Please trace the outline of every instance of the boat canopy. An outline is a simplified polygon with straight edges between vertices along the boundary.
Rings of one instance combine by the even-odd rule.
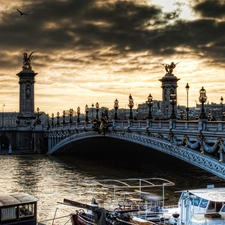
[[[111,179],[93,180],[82,180],[95,186],[101,186],[107,188],[117,188],[121,189],[126,188],[140,188],[140,187],[144,188],[155,187],[174,186],[176,184],[168,180],[161,178],[130,178],[126,179]]]
[[[29,203],[36,202],[39,200],[33,196],[26,193],[13,193],[15,194],[5,195],[1,195],[0,198],[0,207],[5,206],[16,205],[20,204],[24,204]]]
[[[225,188],[205,188],[201,189],[197,189],[191,190],[186,191],[194,195],[207,200],[215,202],[225,202]]]

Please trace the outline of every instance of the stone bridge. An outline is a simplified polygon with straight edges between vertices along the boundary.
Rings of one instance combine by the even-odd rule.
[[[64,151],[66,145],[81,139],[103,136],[119,139],[143,145],[170,155],[192,164],[218,176],[218,177],[225,178],[225,121],[206,121],[202,120],[196,121],[181,121],[177,120],[153,121],[149,120],[141,121],[127,120],[129,121],[117,121],[113,120],[108,127],[106,132],[96,131],[92,123],[82,123],[52,128],[44,135],[48,140],[48,154],[53,154],[59,151]]]

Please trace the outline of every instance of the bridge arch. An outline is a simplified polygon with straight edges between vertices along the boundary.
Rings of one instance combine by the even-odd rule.
[[[75,133],[71,135],[67,135],[67,137],[66,137],[61,140],[59,138],[63,136],[61,134],[53,133],[52,134],[48,136],[48,143],[49,147],[50,151],[48,151],[48,154],[53,154],[60,150],[61,152],[62,148],[63,148],[71,143],[75,142],[73,141],[78,141],[83,139],[90,138],[99,137],[99,134],[95,132],[85,132],[81,133]],[[52,148],[49,146],[51,146],[54,145],[54,147]]]
[[[225,177],[225,165],[223,164],[215,158],[215,159],[207,155],[200,152],[195,151],[189,148],[187,148],[183,146],[179,146],[175,144],[159,138],[148,136],[143,135],[135,133],[115,132],[111,132],[107,135],[109,136],[116,137],[122,139],[129,140],[132,142],[138,143],[145,146],[149,147],[167,154],[175,157],[198,167],[215,175],[224,179]]]
[[[127,132],[111,131],[106,134],[106,137],[108,137],[136,143],[162,152],[182,160],[188,163],[190,163],[202,169],[214,174],[219,177],[225,178],[225,165],[217,160],[219,159],[214,158],[202,153],[183,146],[178,146],[177,144],[169,142],[170,141],[162,139],[154,136],[150,136],[139,133],[131,132]],[[53,154],[62,149],[67,145],[82,139],[98,137],[102,136],[95,132],[89,132],[75,133],[65,138],[54,146],[48,154]],[[52,139],[57,138],[52,135],[49,140],[52,141]]]

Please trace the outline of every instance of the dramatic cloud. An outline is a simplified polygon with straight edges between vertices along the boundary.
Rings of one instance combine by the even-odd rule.
[[[161,5],[153,4],[158,1],[140,0],[133,1],[120,0],[116,1],[104,0],[48,0],[27,1],[17,0],[12,3],[6,2],[0,6],[1,13],[0,18],[0,81],[3,87],[0,92],[1,102],[14,102],[7,110],[18,111],[19,90],[17,73],[21,70],[23,53],[35,51],[32,61],[32,68],[38,73],[36,77],[35,96],[36,105],[45,111],[62,111],[63,109],[80,107],[97,102],[112,109],[113,101],[117,98],[121,103],[121,107],[125,106],[128,101],[128,97],[131,92],[137,104],[144,102],[150,91],[155,99],[161,100],[161,84],[159,80],[165,73],[162,63],[180,62],[174,72],[181,80],[179,81],[178,98],[180,104],[185,104],[185,86],[188,81],[190,85],[190,104],[194,105],[199,93],[200,86],[205,86],[208,95],[213,95],[212,101],[218,101],[225,89],[221,84],[224,80],[223,75],[225,54],[224,47],[225,23],[223,19],[225,12],[225,3],[221,1],[190,1],[189,5],[185,0],[178,0],[170,5],[164,1]],[[187,15],[187,6],[194,16],[190,19]],[[21,16],[17,9],[28,14]],[[218,84],[214,79],[216,76],[220,79]],[[215,93],[215,85],[219,86]],[[169,7],[172,11],[166,11]]]

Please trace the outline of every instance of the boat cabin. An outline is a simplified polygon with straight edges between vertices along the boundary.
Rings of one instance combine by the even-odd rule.
[[[38,199],[31,195],[24,193],[16,193],[14,194],[0,196],[0,225],[4,224],[5,225],[36,225],[37,221],[37,203]]]
[[[182,191],[182,193],[179,201],[178,204],[180,208],[180,219],[181,223],[189,224],[191,222],[192,224],[206,224],[206,220],[208,222],[213,222],[213,224],[225,224],[225,188],[214,188],[214,186],[210,186],[207,188],[198,189]],[[198,221],[198,223],[194,223],[194,220]]]

